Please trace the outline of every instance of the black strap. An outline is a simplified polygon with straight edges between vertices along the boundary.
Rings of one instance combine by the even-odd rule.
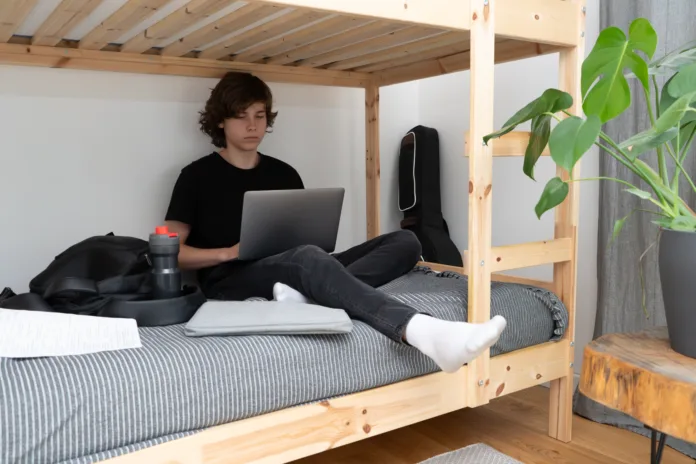
[[[74,277],[66,277],[60,280],[52,282],[48,287],[43,295],[45,299],[59,296],[61,293],[70,292],[75,292],[96,295],[100,294],[97,285],[97,284],[94,280]]]

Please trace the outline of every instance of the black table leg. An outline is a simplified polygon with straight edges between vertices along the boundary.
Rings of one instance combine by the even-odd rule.
[[[661,464],[662,455],[664,448],[666,438],[666,434],[659,432],[654,429],[651,429],[651,464]]]

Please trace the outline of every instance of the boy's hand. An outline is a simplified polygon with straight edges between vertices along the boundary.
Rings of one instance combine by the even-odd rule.
[[[226,262],[231,261],[238,258],[239,254],[239,244],[237,244],[232,247],[223,249],[222,251],[221,262]]]

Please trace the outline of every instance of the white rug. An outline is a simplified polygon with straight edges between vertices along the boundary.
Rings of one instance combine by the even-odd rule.
[[[524,464],[506,455],[483,443],[477,443],[461,449],[439,455],[423,461],[418,464]]]

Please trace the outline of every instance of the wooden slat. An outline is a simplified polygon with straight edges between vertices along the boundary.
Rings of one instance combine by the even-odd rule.
[[[555,209],[555,240],[570,240],[570,261],[554,265],[554,282],[560,298],[569,313],[569,320],[565,337],[574,340],[575,330],[577,284],[577,240],[579,212],[579,182],[570,182],[567,199]],[[549,435],[559,440],[566,442],[571,441],[573,389],[573,370],[570,366],[566,376],[551,383],[550,400]],[[580,114],[582,97],[580,81],[582,62],[584,55],[584,39],[581,39],[575,48],[563,50],[559,58],[559,89],[568,92],[573,98],[573,105],[568,111],[573,114]],[[585,30],[585,14],[581,11],[585,6],[585,0],[575,0],[569,3],[575,8],[576,30]],[[556,174],[563,179],[569,179],[569,174],[559,167]],[[580,178],[580,164],[578,161],[573,171],[573,178]],[[569,367],[574,358],[574,350],[571,346],[568,355]]]
[[[0,42],[8,42],[15,32],[22,24],[37,3],[37,0],[3,0],[0,4]]]
[[[365,96],[365,119],[366,127],[365,131],[366,147],[366,210],[367,238],[370,239],[376,237],[380,234],[380,161],[379,138],[379,87],[373,84],[366,87]]]
[[[372,82],[369,74],[306,68],[254,64],[192,58],[167,57],[154,55],[136,54],[51,47],[31,46],[11,44],[0,44],[0,64],[29,65],[58,68],[95,70],[149,74],[220,78],[227,72],[234,71],[250,72],[268,81],[319,85],[353,87],[363,88]]]
[[[464,52],[459,54],[389,69],[375,73],[375,77],[382,86],[389,85],[442,75],[469,69],[470,57],[470,52]],[[561,49],[561,47],[508,40],[501,40],[496,43],[495,52],[495,62],[500,63],[557,52]]]
[[[278,0],[251,0],[255,1],[267,1],[293,7],[305,7],[337,13],[391,20],[410,24],[423,25],[455,30],[468,30],[470,26],[470,13],[468,1],[436,0]]]
[[[551,240],[493,247],[491,249],[490,262],[490,269],[494,272],[498,272],[522,268],[570,261],[573,256],[573,241],[569,238],[561,238]],[[465,260],[465,266],[480,261],[472,261],[472,254],[465,250],[464,256]]]
[[[505,157],[524,156],[528,142],[531,136],[531,132],[527,131],[512,131],[497,139],[493,139],[488,142],[492,147],[493,156],[500,157]],[[465,134],[465,156],[469,156],[469,151],[472,145],[470,138],[470,134],[467,130]],[[547,145],[541,154],[543,156],[549,156],[550,152]]]
[[[555,288],[552,281],[539,280],[497,273],[492,273],[491,280],[496,282],[517,284],[530,286],[547,289],[552,292],[555,292]],[[468,275],[468,271],[464,268],[454,266],[444,265],[438,263],[426,262],[419,262],[418,265],[428,267],[435,271],[440,272],[448,271],[457,273],[461,275]]]
[[[548,0],[496,0],[496,6],[499,13],[496,19],[496,34],[501,37],[509,38],[555,45],[573,46],[581,41],[581,26],[577,19],[577,9],[574,1]]]
[[[360,72],[374,72],[406,65],[423,61],[427,61],[438,58],[444,58],[452,55],[461,53],[469,50],[470,46],[468,39],[465,43],[456,43],[442,47],[431,49],[421,52],[409,54],[402,57],[379,62],[369,65],[356,68],[354,70]]]
[[[199,56],[208,59],[218,59],[228,55],[232,55],[253,45],[258,42],[273,38],[279,35],[322,18],[326,17],[328,13],[301,10],[296,10],[283,15],[268,22],[258,27],[249,30],[202,51]]]
[[[464,264],[468,270],[468,321],[472,323],[481,323],[490,320],[491,274],[494,270],[491,258],[492,223],[492,147],[476,144],[472,149],[469,161],[469,176],[468,235],[469,265]],[[470,0],[470,7],[473,19],[471,24],[470,129],[473,138],[482,138],[485,134],[493,132],[494,82],[495,19],[496,1]],[[490,350],[486,350],[483,354],[469,364],[467,383],[467,394],[468,404],[473,406],[487,403],[490,397]]]
[[[468,48],[469,42],[467,33],[459,32],[446,32],[420,40],[370,53],[349,59],[333,63],[325,68],[327,69],[348,70],[371,64],[388,60],[400,58],[421,52],[430,50],[434,48],[457,43]]]
[[[350,30],[341,34],[337,34],[306,45],[285,53],[272,57],[266,61],[269,64],[285,64],[299,61],[332,50],[363,41],[367,39],[390,33],[404,28],[404,25],[397,23],[389,23],[381,21],[376,21]]]
[[[270,57],[291,51],[325,37],[344,32],[367,23],[368,19],[355,17],[335,16],[287,35],[268,41],[259,44],[250,48],[234,57],[234,60],[246,62],[256,62],[266,57]]]
[[[555,287],[553,281],[548,281],[536,279],[527,278],[516,276],[499,273],[492,273],[491,281],[503,283],[517,284],[531,286],[545,289],[555,293]]]
[[[35,45],[56,46],[74,28],[100,5],[103,0],[63,0],[42,24],[32,36],[31,43]]]
[[[373,51],[404,44],[409,42],[418,40],[438,33],[440,32],[434,29],[415,27],[409,27],[378,37],[373,38],[322,54],[301,61],[297,64],[301,66],[318,67],[331,63],[367,54]]]
[[[165,5],[170,0],[128,0],[124,5],[89,32],[80,40],[78,47],[82,49],[93,50],[97,50],[101,49],[108,44],[114,42],[138,24],[155,14],[157,10]]]
[[[285,463],[365,439],[467,407],[465,382],[469,366],[464,366],[454,374],[435,373],[317,403],[282,410],[206,429],[193,435],[120,456],[106,461],[110,464],[218,463],[243,464],[254,462],[274,464]],[[491,380],[488,390],[492,399],[541,384],[557,376],[567,351],[567,342],[550,342],[497,356],[491,359]]]
[[[260,3],[253,3],[244,6],[205,26],[168,45],[162,49],[161,54],[167,56],[182,56],[191,51],[213,42],[229,34],[234,31],[258,22],[275,14],[283,9],[279,6]]]
[[[226,7],[236,2],[238,0],[192,0],[142,32],[132,38],[122,45],[121,51],[131,53],[141,53],[172,37],[179,32],[202,20],[216,13]]]
[[[287,463],[297,459],[368,438],[423,420],[441,415],[465,407],[462,371],[454,374],[437,373],[338,398],[287,409],[207,429],[194,435],[128,454],[106,461],[111,464],[213,463],[246,464],[253,462],[274,464]]]
[[[501,397],[539,384],[560,378],[566,374],[568,365],[566,355],[569,348],[569,341],[565,340],[557,342],[551,342],[515,351],[513,355],[508,357],[502,363],[503,357],[493,357],[490,362],[490,385],[486,390],[490,399]]]

